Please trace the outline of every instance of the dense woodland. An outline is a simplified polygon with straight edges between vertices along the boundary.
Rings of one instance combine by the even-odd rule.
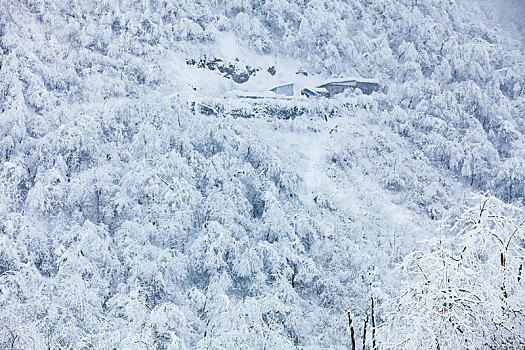
[[[525,342],[525,39],[520,1],[501,2],[516,18],[509,17],[507,26],[494,26],[493,6],[465,0],[310,0],[231,1],[171,0],[2,0],[0,8],[0,349],[349,349],[353,338],[360,349],[519,349]],[[333,76],[355,75],[380,79],[382,92],[352,96],[358,103],[345,105],[346,96],[314,101],[306,113],[293,119],[195,114],[176,93],[182,84],[168,69],[172,57],[187,59],[208,55],[222,33],[233,33],[239,45],[254,53],[302,63],[296,69]]]

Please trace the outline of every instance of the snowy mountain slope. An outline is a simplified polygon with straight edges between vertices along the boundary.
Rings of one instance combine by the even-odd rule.
[[[523,230],[514,230],[523,216],[521,204],[525,195],[523,45],[507,36],[508,28],[493,29],[484,8],[470,2],[428,1],[278,1],[100,1],[40,2],[12,0],[0,3],[0,311],[0,345],[7,348],[230,349],[349,348],[347,309],[355,315],[358,339],[373,295],[377,304],[377,339],[382,346],[459,348],[513,347],[525,337],[519,299],[525,294],[522,280]],[[308,80],[350,75],[380,78],[384,93],[347,97],[299,102],[309,107],[293,120],[277,118],[292,101],[274,101],[277,119],[256,111],[252,118],[192,113],[189,100],[220,99],[228,108],[251,103],[223,97],[229,90],[262,91],[278,83],[297,79],[299,69],[308,72]],[[187,59],[214,58],[262,69],[244,85],[211,71],[186,64]],[[459,217],[462,204],[471,204],[471,193],[488,190],[515,206],[508,207],[492,198],[486,220],[482,211],[474,228],[468,226],[478,207]],[[436,221],[446,214],[459,223],[449,230]],[[440,269],[443,264],[453,265],[469,246],[464,264],[455,269]],[[471,323],[468,304],[474,297],[482,300]],[[448,286],[451,306],[444,311],[441,296]],[[468,296],[453,294],[464,289],[464,281],[475,287]],[[425,298],[428,314],[410,306]],[[490,240],[500,236],[509,243],[503,248]],[[413,320],[436,320],[422,326]],[[275,76],[264,70],[275,66]],[[396,299],[403,308],[395,312]],[[507,262],[500,269],[500,255]]]

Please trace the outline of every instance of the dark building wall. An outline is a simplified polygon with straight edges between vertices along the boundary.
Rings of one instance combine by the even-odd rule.
[[[329,86],[324,86],[329,92],[330,96],[333,96],[337,94],[342,93],[345,89],[352,88],[348,86],[338,85],[327,85]]]
[[[357,82],[356,87],[361,89],[361,91],[365,94],[370,94],[375,91],[378,91],[379,87],[379,84],[375,83],[363,82]]]
[[[356,82],[354,86],[347,84],[336,84],[338,83],[331,84],[331,83],[318,86],[325,88],[329,91],[330,97],[332,97],[337,94],[341,93],[347,89],[351,89],[360,88],[364,94],[370,94],[374,91],[378,91],[380,85],[376,83],[364,82]]]

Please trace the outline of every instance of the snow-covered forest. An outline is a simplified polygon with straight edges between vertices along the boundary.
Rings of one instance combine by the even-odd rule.
[[[310,349],[524,349],[525,338],[525,4],[520,0],[98,0],[1,0],[0,5],[0,349]],[[234,97],[233,91],[259,91],[295,79],[339,78],[348,76],[378,79],[381,89],[369,95],[348,90],[332,98],[273,100],[262,108],[254,101]],[[203,113],[197,106],[204,106],[213,113]]]

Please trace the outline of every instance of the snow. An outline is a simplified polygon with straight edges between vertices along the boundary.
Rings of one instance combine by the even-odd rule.
[[[315,88],[315,91],[319,93],[329,93],[329,91],[325,88],[321,88],[317,87],[319,88]]]
[[[267,1],[103,2],[27,2],[4,0],[0,8],[0,348],[237,349],[341,349],[349,347],[347,309],[356,320],[356,337],[361,345],[364,317],[376,315],[378,347],[459,349],[519,347],[525,335],[523,264],[525,233],[522,226],[525,198],[524,47],[516,38],[523,33],[518,0],[506,4],[452,1]],[[369,95],[346,92],[329,99],[301,97],[300,89],[350,79],[382,83],[382,91]],[[241,85],[221,73],[187,63],[201,61],[235,65],[242,73],[248,66],[259,70]],[[288,82],[295,84],[293,97],[278,95],[268,90]],[[364,344],[371,348],[370,327]],[[509,23],[497,24],[508,15]]]
[[[294,98],[291,96],[287,96],[270,91],[255,92],[239,91],[232,91],[227,95],[231,96],[243,98],[273,99],[277,99],[288,100]]]

